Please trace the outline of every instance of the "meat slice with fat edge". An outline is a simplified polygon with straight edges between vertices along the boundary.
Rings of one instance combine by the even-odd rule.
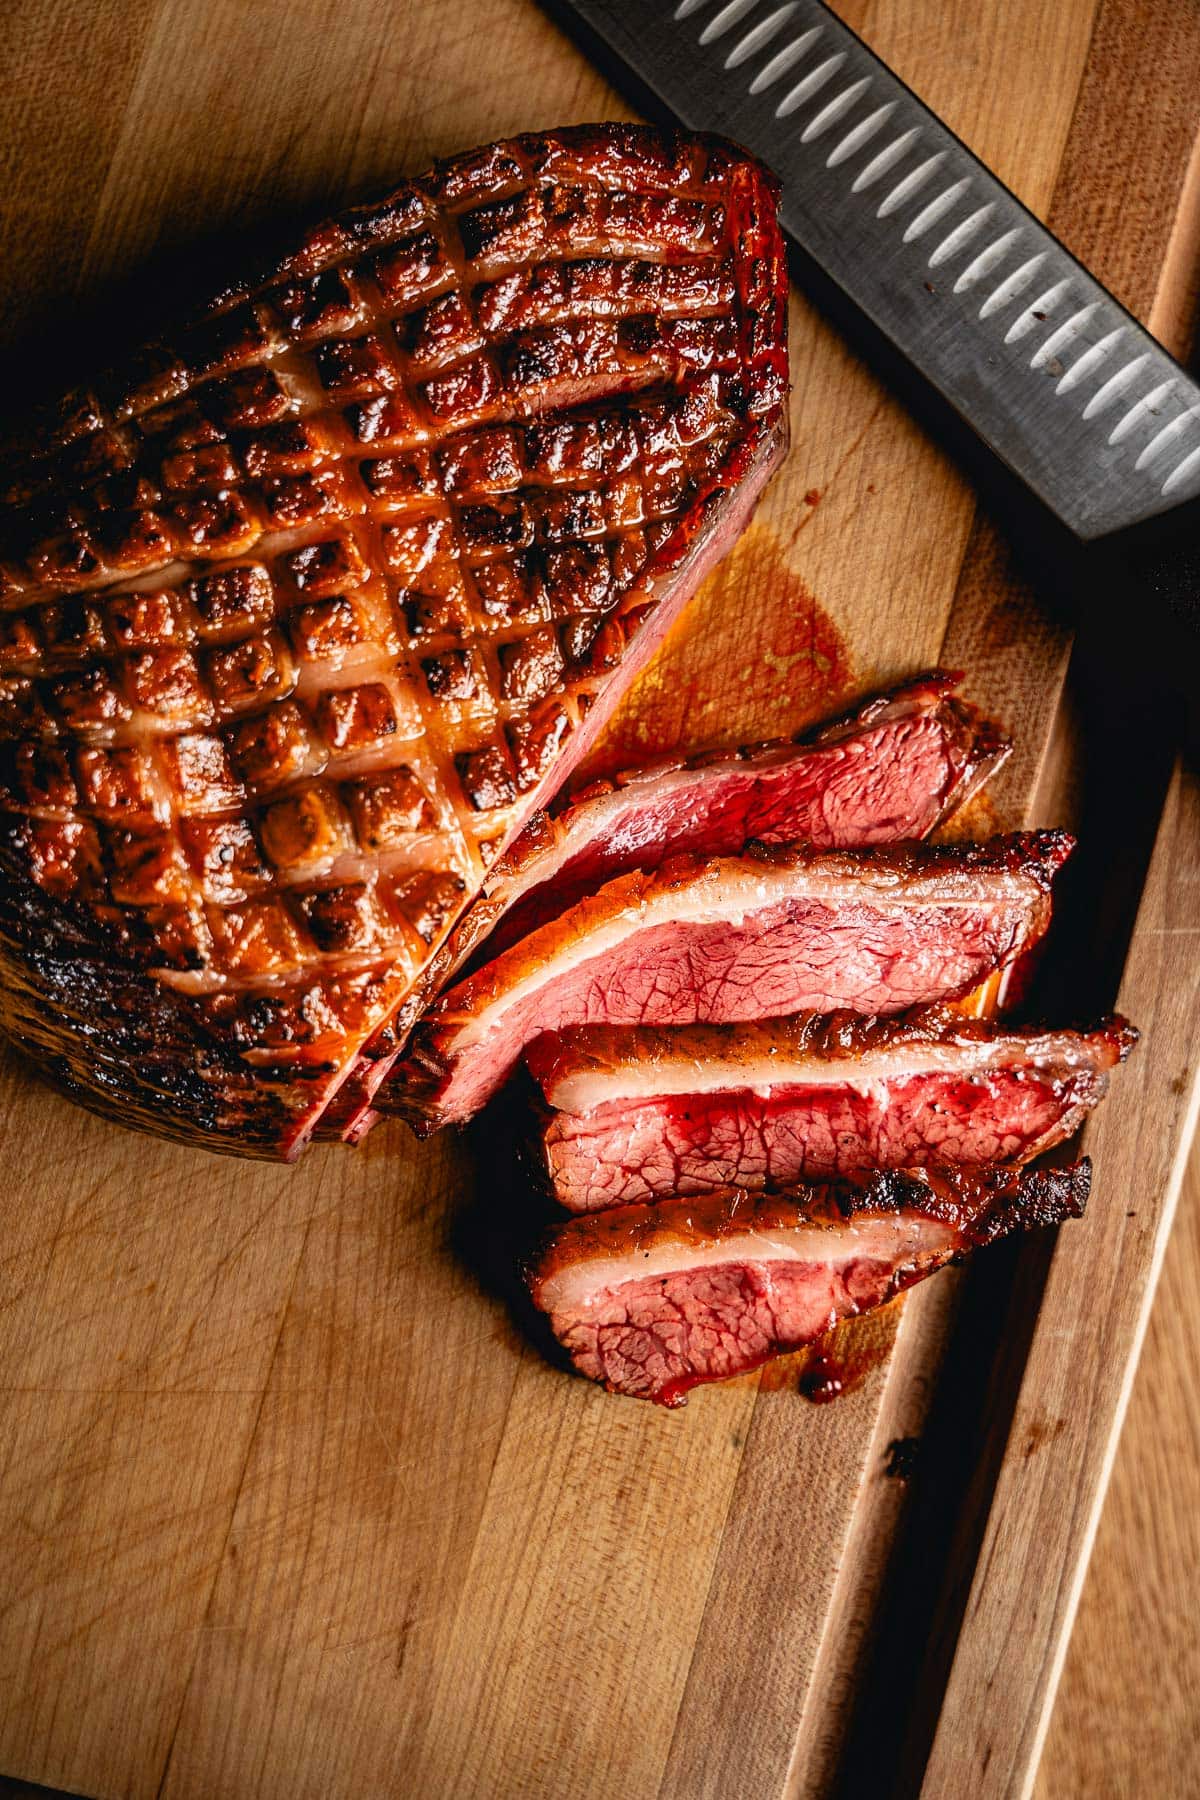
[[[805,1015],[740,1025],[663,1028],[588,1027],[535,1041],[527,1060],[550,1108],[540,1140],[555,1199],[574,1213],[730,1188],[787,1188],[793,1183],[931,1163],[964,1166],[1025,1162],[1072,1135],[1107,1091],[1109,1072],[1135,1044],[1138,1033],[1122,1018],[1107,1019],[1090,1031],[1017,1029],[938,1006],[891,1018]]]
[[[385,1101],[423,1132],[467,1119],[497,1091],[536,1036],[575,1025],[724,1023],[846,1008],[865,1014],[888,1013],[964,995],[1038,939],[1050,920],[1050,881],[1074,845],[1068,833],[1023,833],[972,846],[899,845],[858,851],[818,851],[809,846],[755,847],[736,859],[670,858],[658,871],[621,876],[503,953],[442,997],[419,1027]]]
[[[868,700],[847,715],[793,740],[708,752],[675,763],[653,765],[592,783],[533,818],[500,863],[486,876],[478,899],[447,944],[459,962],[483,941],[492,955],[539,927],[619,873],[656,868],[667,854],[692,852],[708,856],[736,855],[752,841],[768,844],[807,842],[819,848],[851,848],[926,837],[975,792],[1009,755],[1012,743],[998,727],[952,695],[962,676],[935,670]]]
[[[570,1221],[550,1235],[529,1263],[527,1278],[533,1298],[579,1371],[614,1392],[676,1406],[694,1386],[744,1373],[778,1354],[809,1344],[839,1322],[879,1306],[936,1269],[1011,1231],[1082,1216],[1091,1181],[1087,1158],[1067,1170],[908,1171],[877,1174],[864,1182],[798,1187],[787,1195],[753,1196],[738,1188],[694,1199],[624,1207]]]
[[[370,1046],[330,1116],[352,1137],[360,1134],[362,1113],[387,1078],[409,1030],[437,989],[474,961],[492,957],[620,873],[656,867],[667,853],[738,854],[751,839],[767,843],[808,841],[820,847],[852,847],[927,836],[971,796],[1008,756],[1011,742],[999,728],[953,694],[961,676],[935,669],[861,703],[845,716],[788,740],[702,753],[596,780],[534,815],[515,842],[485,876],[477,898],[389,1022],[385,1042]]]
[[[773,177],[724,140],[624,124],[542,131],[473,150],[318,228],[165,337],[5,437],[0,463],[0,1022],[73,1097],[128,1124],[243,1154],[294,1154],[467,906],[491,863],[566,777],[701,578],[739,532],[786,444],[786,272]]]

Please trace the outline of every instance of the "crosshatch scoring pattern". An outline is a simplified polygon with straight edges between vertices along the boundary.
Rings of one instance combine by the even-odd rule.
[[[110,945],[152,968],[252,1065],[285,1077],[289,1064],[330,1073],[420,972],[652,610],[654,580],[673,567],[778,420],[786,383],[782,274],[771,184],[759,168],[720,143],[608,126],[523,138],[473,153],[318,231],[266,281],[233,290],[180,333],[58,409],[4,456],[0,634],[0,798],[9,863],[55,903],[82,907]]]

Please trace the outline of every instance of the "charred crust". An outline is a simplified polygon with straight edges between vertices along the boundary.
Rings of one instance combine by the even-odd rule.
[[[875,871],[899,877],[916,878],[939,869],[964,874],[1008,874],[1028,878],[1048,894],[1055,875],[1074,850],[1076,839],[1066,830],[1053,829],[1000,835],[977,843],[942,845],[913,841],[871,847],[870,864]],[[841,862],[850,868],[854,853],[813,849],[803,846],[766,844],[752,840],[746,847],[745,856],[767,867],[792,868],[827,860],[831,870]],[[704,859],[679,857],[676,861],[697,866]]]
[[[12,832],[0,831],[0,960],[4,973],[2,1012],[4,1029],[54,1085],[77,1103],[118,1123],[214,1150],[263,1157],[277,1156],[287,1112],[279,1097],[238,1058],[233,1048],[202,1030],[189,1004],[146,974],[136,939],[119,948],[113,934],[102,938],[89,914],[71,901],[54,902],[38,891],[13,853]]]
[[[974,1170],[938,1167],[875,1174],[859,1187],[849,1183],[838,1193],[837,1203],[845,1216],[910,1210],[952,1226],[963,1234],[964,1247],[985,1245],[1012,1231],[1061,1223],[1065,1218],[1082,1216],[1090,1190],[1091,1162],[1086,1157],[1066,1169],[1036,1167],[1020,1170],[997,1167]]]
[[[530,1049],[526,1061],[546,1091],[574,1072],[600,1071],[638,1062],[652,1068],[682,1055],[689,1061],[727,1063],[733,1088],[739,1063],[778,1057],[778,1080],[785,1085],[790,1063],[855,1064],[878,1052],[943,1048],[1012,1047],[1065,1076],[1083,1071],[1102,1076],[1112,1065],[1125,1060],[1140,1037],[1136,1028],[1121,1015],[1110,1015],[1091,1025],[1063,1029],[971,1017],[954,1006],[932,1005],[886,1016],[858,1014],[844,1009],[830,1014],[803,1013],[745,1024],[650,1027],[591,1026],[542,1035]]]

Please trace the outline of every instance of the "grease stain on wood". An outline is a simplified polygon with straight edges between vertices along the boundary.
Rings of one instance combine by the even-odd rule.
[[[850,656],[840,631],[789,561],[783,543],[769,526],[757,520],[702,586],[648,668],[635,683],[585,765],[587,777],[607,774],[664,753],[755,741],[793,733],[839,712],[855,690]]]
[[[813,1404],[824,1404],[861,1389],[874,1371],[885,1364],[892,1346],[901,1309],[893,1302],[876,1312],[844,1321],[806,1348],[766,1364],[759,1377],[760,1390],[798,1392]]]
[[[1028,1459],[1034,1455],[1042,1448],[1058,1439],[1066,1428],[1067,1421],[1063,1418],[1051,1420],[1038,1418],[1032,1422],[1027,1433],[1023,1449],[1023,1458]]]
[[[863,1386],[871,1374],[885,1363],[891,1341],[880,1341],[873,1332],[864,1339],[853,1328],[855,1321],[831,1333],[811,1352],[798,1384],[799,1393],[812,1404],[825,1405],[849,1395]]]

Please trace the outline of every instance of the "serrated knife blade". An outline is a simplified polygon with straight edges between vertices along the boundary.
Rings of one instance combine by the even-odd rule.
[[[781,176],[783,227],[1077,537],[1090,541],[1157,517],[1200,495],[1200,386],[921,101],[819,0],[569,0],[569,10],[689,129],[720,131],[753,150]]]

